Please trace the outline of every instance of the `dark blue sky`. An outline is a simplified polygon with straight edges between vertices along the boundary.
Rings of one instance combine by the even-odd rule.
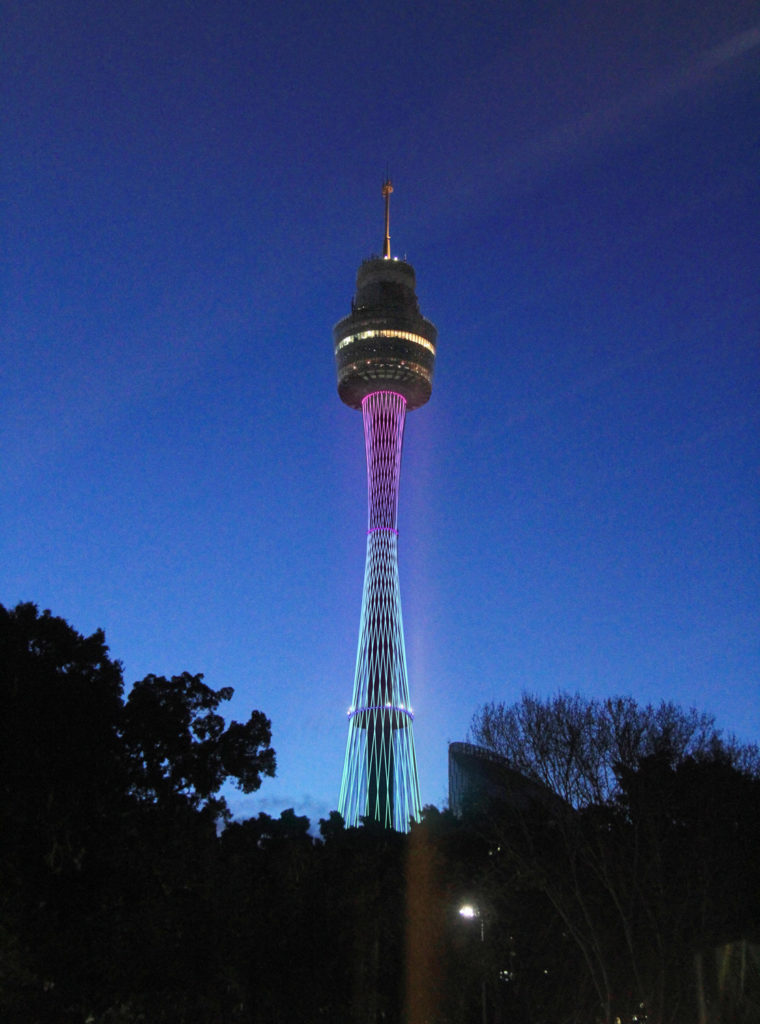
[[[361,600],[367,506],[361,417],[341,405],[335,390],[330,328],[349,311],[356,267],[382,243],[381,179],[388,164],[393,180],[392,251],[415,264],[422,310],[440,329],[433,400],[408,418],[399,522],[401,583],[423,802],[445,803],[447,741],[463,738],[480,703],[561,689],[697,705],[743,739],[759,739],[758,423],[760,19],[754,2],[657,2],[267,3],[116,0],[60,4],[28,0],[6,4],[2,70],[4,207],[0,392],[0,602],[34,600],[87,633],[101,626],[130,683],[149,672],[203,671],[210,686],[234,685],[233,715],[259,706],[272,718],[279,777],[236,808],[324,815],[337,804]]]

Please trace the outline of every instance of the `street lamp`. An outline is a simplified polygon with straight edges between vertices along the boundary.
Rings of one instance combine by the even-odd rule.
[[[486,986],[485,967],[483,954],[484,934],[484,919],[482,914],[478,907],[474,904],[467,903],[461,905],[458,911],[461,917],[469,920],[478,919],[480,928],[481,954],[481,998],[482,1024],[487,1024],[486,995]]]

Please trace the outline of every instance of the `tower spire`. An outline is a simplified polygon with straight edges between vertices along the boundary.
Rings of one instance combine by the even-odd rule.
[[[384,259],[391,259],[390,241],[389,220],[389,199],[390,195],[393,191],[391,180],[386,173],[386,177],[382,187],[382,192],[385,202],[385,233],[383,255]]]

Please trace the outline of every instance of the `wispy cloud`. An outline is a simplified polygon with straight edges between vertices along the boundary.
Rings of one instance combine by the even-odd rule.
[[[640,82],[621,96],[599,103],[545,132],[537,135],[507,155],[507,164],[517,172],[569,156],[591,143],[600,142],[606,139],[628,137],[641,131],[653,118],[666,114],[673,99],[698,89],[706,83],[712,73],[737,60],[760,45],[760,25],[707,50],[684,66],[658,74]]]

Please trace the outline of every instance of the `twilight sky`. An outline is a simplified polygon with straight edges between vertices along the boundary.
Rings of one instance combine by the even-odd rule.
[[[483,702],[567,689],[591,696],[630,694],[644,703],[665,698],[714,713],[720,726],[746,740],[760,740],[760,566],[758,561],[760,21],[755,0],[629,0],[263,2],[236,0],[8,0],[4,13],[2,176],[4,184],[0,391],[0,603],[34,600],[86,634],[101,626],[129,684],[147,673],[204,672],[209,685],[236,688],[226,714],[244,719],[255,706],[271,716],[279,774],[252,797],[231,799],[238,814],[294,808],[315,820],[337,806],[359,621],[366,527],[366,489],[361,416],[341,405],[335,387],[331,327],[349,311],[357,264],[382,246],[382,173],[393,177],[392,248],[416,267],[421,309],[440,329],[433,400],[408,417],[399,513],[401,589],[423,803],[446,804],[447,742],[465,738],[472,715]]]

